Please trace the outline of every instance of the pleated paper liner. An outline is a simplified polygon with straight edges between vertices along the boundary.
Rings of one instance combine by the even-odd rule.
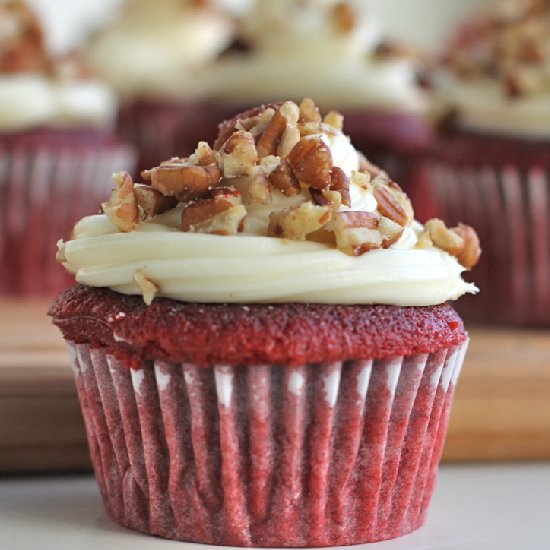
[[[439,146],[429,162],[431,188],[438,205],[439,214],[448,224],[465,223],[473,226],[478,233],[483,252],[480,262],[468,277],[481,288],[480,295],[465,297],[457,305],[457,309],[466,320],[550,327],[550,161],[546,145],[505,140],[493,142],[488,137],[486,146],[481,137],[475,139],[468,136]]]
[[[142,532],[177,540],[236,546],[295,547],[347,545],[399,537],[418,528],[424,522],[433,491],[454,392],[467,344],[424,355],[397,357],[389,360],[357,361],[288,367],[274,365],[197,367],[191,364],[174,364],[161,361],[138,363],[134,358],[84,344],[69,342],[94,468],[107,511],[116,522]]]
[[[136,158],[131,147],[116,142],[103,144],[94,143],[86,144],[77,142],[73,147],[67,143],[53,145],[42,139],[11,147],[0,147],[0,294],[19,295],[53,295],[70,285],[71,281],[63,268],[56,263],[56,241],[68,238],[75,223],[84,216],[97,213],[100,204],[108,198],[112,185],[111,173],[123,169],[132,170]]]

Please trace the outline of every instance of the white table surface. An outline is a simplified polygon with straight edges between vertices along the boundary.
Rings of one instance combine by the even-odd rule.
[[[447,466],[442,468],[427,524],[417,532],[397,540],[363,546],[364,550],[456,550],[550,550],[550,464],[519,465]],[[103,509],[97,487],[90,476],[78,477],[0,479],[0,550],[63,550],[67,549],[76,550],[148,550],[165,549],[206,550],[207,546],[161,540],[124,529],[111,522]]]

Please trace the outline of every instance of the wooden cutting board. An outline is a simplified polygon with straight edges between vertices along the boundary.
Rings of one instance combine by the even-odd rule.
[[[0,301],[0,472],[47,471],[76,471],[90,468],[84,430],[66,352],[61,337],[46,315],[48,301],[5,301]],[[550,331],[527,331],[507,329],[475,328],[471,332],[471,345],[458,387],[444,457],[447,461],[550,459]]]

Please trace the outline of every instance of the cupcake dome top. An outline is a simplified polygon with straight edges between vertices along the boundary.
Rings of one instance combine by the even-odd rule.
[[[449,80],[446,84],[447,103],[456,110],[458,122],[461,126],[476,130],[537,138],[550,136],[550,77],[550,3],[546,0],[504,0],[477,14],[459,28],[444,56],[444,65],[449,74]]]
[[[114,95],[105,85],[94,78],[90,70],[79,56],[74,54],[61,58],[52,58],[46,50],[41,22],[23,0],[12,0],[0,3],[0,106],[0,131],[8,132],[21,131],[42,126],[55,127],[110,126],[114,120],[117,105]]]
[[[462,280],[459,273],[474,266],[480,253],[476,232],[463,224],[449,230],[441,220],[430,220],[424,227],[415,222],[412,204],[396,182],[356,151],[342,131],[343,116],[333,111],[322,117],[312,100],[306,99],[299,105],[290,101],[259,107],[222,124],[213,149],[203,141],[189,158],[175,158],[142,173],[142,183],[135,183],[127,172],[115,173],[115,188],[109,200],[103,204],[104,214],[86,218],[76,225],[71,242],[60,243],[59,260],[83,283],[93,286],[107,286],[122,293],[142,293],[148,303],[157,295],[188,301],[213,302],[287,302],[380,303],[400,305],[434,305],[476,289]]]

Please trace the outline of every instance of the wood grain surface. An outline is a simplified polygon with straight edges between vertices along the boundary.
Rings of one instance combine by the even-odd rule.
[[[5,301],[0,301],[0,472],[77,471],[90,468],[83,425],[73,383],[73,376],[62,339],[46,315],[48,301]],[[450,461],[550,459],[550,331],[530,331],[474,327],[471,331],[471,345],[458,386],[444,459]]]

